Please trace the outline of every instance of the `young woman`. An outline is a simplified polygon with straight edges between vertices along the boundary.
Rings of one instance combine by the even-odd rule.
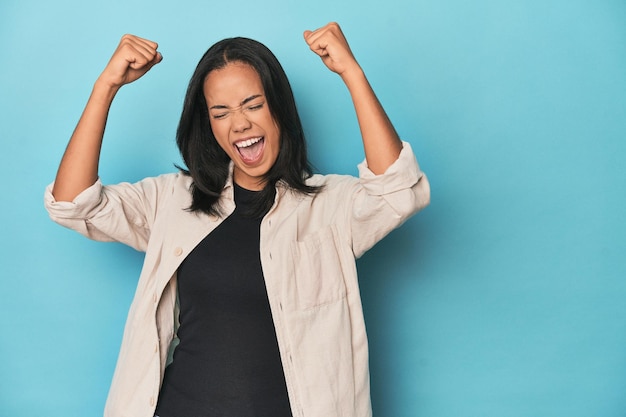
[[[262,44],[246,38],[225,39],[212,46],[201,59],[190,81],[176,138],[186,169],[135,183],[103,186],[98,177],[98,160],[109,108],[119,88],[138,79],[163,59],[154,42],[126,34],[96,84],[63,157],[54,183],[47,188],[45,202],[52,219],[93,239],[122,242],[147,253],[125,330],[120,353],[104,415],[145,417],[246,416],[371,416],[367,343],[354,260],[429,202],[429,187],[408,143],[400,141],[336,22],[321,28],[303,33],[307,43],[330,70],[340,75],[352,96],[367,160],[359,165],[359,177],[312,174],[308,164],[303,132],[288,79],[274,55]]]

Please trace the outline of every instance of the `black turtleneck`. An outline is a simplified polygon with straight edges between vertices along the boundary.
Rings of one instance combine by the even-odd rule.
[[[194,249],[182,263],[178,271],[178,287],[180,303],[180,327],[178,333],[180,342],[175,351],[173,362],[167,367],[156,412],[159,417],[291,417],[286,386],[260,260],[259,247],[261,218],[252,218],[246,215],[255,201],[256,193],[234,185],[235,211]]]

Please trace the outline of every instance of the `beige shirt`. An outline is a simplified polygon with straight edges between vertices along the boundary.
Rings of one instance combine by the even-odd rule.
[[[428,181],[419,168],[409,144],[405,142],[400,157],[383,175],[375,176],[364,163],[359,165],[359,178],[335,175],[316,175],[308,180],[309,184],[326,186],[319,194],[312,196],[296,194],[279,184],[274,205],[262,221],[260,244],[261,261],[291,405],[294,417],[371,417],[367,339],[358,285],[355,260],[414,213],[428,204],[430,194]],[[120,352],[105,410],[106,417],[152,417],[177,325],[176,288],[176,272],[181,262],[205,236],[217,227],[224,218],[186,211],[191,204],[190,177],[180,174],[167,174],[133,183],[104,186],[99,181],[83,192],[72,202],[56,202],[51,194],[52,184],[46,189],[45,204],[53,220],[96,240],[121,242],[146,253],[135,296],[129,311]],[[234,210],[232,182],[229,178],[221,202],[226,216]]]

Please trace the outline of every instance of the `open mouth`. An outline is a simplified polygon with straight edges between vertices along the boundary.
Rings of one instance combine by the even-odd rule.
[[[234,145],[242,159],[244,163],[251,164],[259,160],[262,155],[264,147],[264,137],[256,137],[236,142]]]

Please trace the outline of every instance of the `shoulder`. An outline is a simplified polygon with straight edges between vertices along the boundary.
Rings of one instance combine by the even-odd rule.
[[[161,174],[157,176],[144,178],[139,182],[152,182],[159,185],[167,185],[172,184],[181,185],[190,184],[192,180],[190,176],[187,175],[182,172],[175,172],[171,173],[167,173]]]
[[[109,201],[111,199],[123,201],[127,204],[132,204],[136,201],[143,205],[157,206],[166,205],[171,203],[178,204],[187,204],[190,199],[190,190],[192,179],[180,171],[175,173],[167,173],[151,177],[147,177],[133,183],[126,182],[103,186],[103,192]]]
[[[337,202],[344,200],[351,200],[351,198],[360,187],[359,178],[350,175],[330,174],[324,175],[320,174],[316,174],[306,179],[306,185],[320,188],[318,192],[310,195],[309,197],[314,200],[332,201]]]
[[[134,184],[134,186],[138,186],[145,189],[152,189],[156,192],[161,193],[175,193],[179,190],[183,190],[188,191],[192,183],[191,177],[181,172],[177,172],[173,173],[167,173],[152,177],[147,177]]]
[[[331,174],[324,175],[320,174],[314,174],[306,180],[306,184],[310,186],[319,187],[331,187],[345,185],[351,185],[358,184],[359,180],[358,178],[349,175]]]

